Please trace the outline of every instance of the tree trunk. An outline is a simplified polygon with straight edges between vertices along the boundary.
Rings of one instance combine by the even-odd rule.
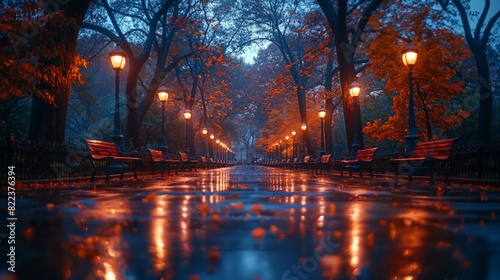
[[[326,154],[333,154],[333,131],[332,127],[333,121],[333,112],[334,108],[333,103],[333,98],[327,98],[325,101],[325,109],[326,115],[324,120],[325,142],[325,150]]]
[[[325,145],[326,153],[333,155],[334,151],[333,130],[332,126],[333,122],[333,110],[334,112],[333,98],[332,97],[325,99],[325,109],[326,113],[325,120]],[[333,87],[333,80],[332,82],[334,72],[333,61],[334,52],[334,48],[332,46],[331,50],[332,50],[329,56],[327,65],[325,73],[325,90],[332,93]]]
[[[189,154],[190,157],[196,157],[196,149],[194,136],[194,123],[193,119],[192,119],[187,122],[188,144]]]
[[[65,131],[67,112],[67,107],[71,88],[71,84],[69,81],[61,84],[56,88],[44,83],[38,87],[42,90],[49,90],[55,97],[55,106],[50,104],[41,98],[36,96],[33,97],[31,119],[29,135],[29,139],[32,141],[40,141],[44,143],[52,142],[59,143],[64,143],[65,139]],[[52,61],[47,61],[47,64],[58,65]]]
[[[348,148],[350,153],[353,140],[353,113],[356,111],[359,115],[360,110],[354,110],[353,109],[353,103],[349,95],[349,87],[355,77],[354,57],[355,51],[357,47],[362,33],[370,17],[377,8],[381,4],[382,0],[374,0],[370,2],[362,12],[358,22],[358,25],[352,37],[352,41],[349,41],[349,34],[351,30],[347,30],[347,0],[338,0],[337,9],[334,8],[334,2],[327,0],[317,0],[328,22],[333,34],[335,40],[337,56],[339,66],[343,105],[344,111],[344,117],[346,128],[346,132]],[[362,134],[361,117],[358,115],[356,119],[358,123],[358,132],[360,148],[363,148],[364,144]]]
[[[141,147],[140,131],[138,124],[138,118],[137,116],[138,112],[137,103],[139,98],[137,88],[137,84],[139,73],[139,69],[141,69],[144,63],[141,61],[137,62],[136,59],[131,59],[129,68],[128,66],[129,73],[128,71],[127,81],[125,89],[126,96],[127,118],[127,129],[125,134],[126,138],[124,142],[126,144],[124,145],[133,144],[133,148],[137,149]]]
[[[477,138],[479,142],[488,143],[491,139],[491,129],[493,113],[492,110],[493,106],[492,87],[490,72],[486,51],[487,44],[492,30],[500,16],[500,11],[496,11],[483,28],[485,22],[486,16],[490,10],[490,1],[486,1],[482,13],[478,20],[473,35],[468,17],[468,13],[460,0],[452,0],[459,13],[462,23],[467,43],[474,56],[478,72],[479,94],[479,114]],[[439,1],[445,10],[450,1]]]
[[[178,57],[172,61],[172,63],[165,67],[163,62],[158,61],[156,64],[152,80],[150,82],[146,92],[145,96],[139,103],[137,111],[137,127],[139,132],[141,131],[143,122],[146,115],[151,106],[157,99],[157,90],[160,85],[162,81],[175,67],[181,60],[193,54],[193,52],[190,52]]]
[[[336,34],[336,41],[337,57],[339,66],[341,89],[344,113],[344,119],[345,121],[347,142],[349,154],[351,154],[351,146],[353,142],[354,128],[354,119],[358,122],[357,126],[358,130],[358,142],[360,145],[360,149],[363,149],[364,145],[361,128],[362,128],[361,123],[360,110],[354,110],[354,104],[352,98],[350,97],[349,90],[350,85],[356,77],[354,62],[354,55],[356,46],[352,46],[349,40],[349,31],[347,28],[347,0],[339,1],[339,5],[337,23],[338,28],[334,34]],[[355,113],[359,115],[355,118],[354,117]]]
[[[492,112],[493,104],[492,88],[490,72],[488,65],[487,57],[484,49],[480,47],[471,47],[476,62],[478,74],[479,92],[479,109],[478,132],[478,141],[485,143],[488,143],[491,139]]]
[[[354,109],[354,103],[353,103],[349,93],[349,87],[356,77],[355,72],[354,64],[351,56],[345,51],[338,51],[337,54],[340,72],[340,77],[342,97],[347,142],[349,154],[351,154],[351,146],[353,142],[354,129],[354,111],[360,112]],[[359,114],[356,119],[358,122],[357,127],[359,128],[358,135],[359,136],[358,140],[361,150],[364,147],[363,140],[361,129],[361,119]],[[337,44],[337,49],[346,49],[342,46],[348,45],[347,41],[347,31],[344,35],[345,40],[339,41]]]
[[[71,85],[71,80],[65,76],[65,80],[55,87],[45,83],[41,83],[37,86],[43,90],[47,90],[55,96],[54,107],[38,97],[34,97],[33,101],[29,137],[30,140],[38,140],[44,142],[55,142],[64,143],[68,102],[69,100]],[[78,0],[70,0],[62,4],[55,5],[56,11],[63,11],[67,21],[64,32],[58,32],[53,40],[59,45],[66,47],[66,56],[71,63],[76,55],[77,45],[77,38],[80,27],[84,17],[89,7],[90,0],[76,1]],[[72,67],[72,65],[68,64],[59,57],[51,57],[53,58],[40,59],[41,68],[50,65],[67,68]],[[55,23],[51,23],[50,18],[46,28],[56,28]]]
[[[156,92],[161,82],[165,75],[162,76],[161,67],[157,62],[154,72],[153,77],[149,84],[144,97],[139,103],[138,107],[137,120],[137,124],[139,131],[141,131],[142,125],[145,117],[148,111],[155,100],[158,100]]]
[[[427,140],[430,141],[432,140],[432,126],[430,118],[429,110],[426,104],[425,103],[424,98],[422,95],[421,89],[419,85],[419,83],[417,80],[416,84],[417,86],[416,87],[417,95],[420,101],[420,105],[425,115],[425,119],[427,134]]]

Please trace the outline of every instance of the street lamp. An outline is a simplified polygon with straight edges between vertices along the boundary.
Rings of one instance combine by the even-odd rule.
[[[409,103],[408,108],[409,120],[408,135],[405,137],[406,141],[406,145],[405,156],[409,156],[413,151],[416,144],[418,137],[416,133],[415,117],[414,104],[414,96],[412,82],[412,75],[413,77],[412,69],[416,62],[418,55],[418,50],[410,41],[403,49],[402,54],[402,58],[404,65],[408,67],[409,71],[408,73],[409,93]]]
[[[213,142],[215,138],[215,136],[212,132],[210,135],[210,139],[212,140],[210,143],[211,150],[210,148],[209,151],[210,154],[210,150],[212,154],[210,156],[212,159],[213,155],[213,149],[214,145],[213,147]]]
[[[325,109],[320,109],[320,112],[319,110],[318,115],[321,121],[321,149],[320,153],[321,155],[325,154],[324,136],[324,119],[326,115],[326,113]]]
[[[116,87],[115,96],[115,104],[114,123],[114,127],[113,134],[111,137],[113,141],[116,145],[120,145],[121,141],[123,137],[120,130],[120,123],[119,100],[119,72],[124,68],[126,60],[126,55],[124,51],[118,46],[117,46],[109,52],[111,64],[116,73],[115,78]]]
[[[281,146],[283,141],[281,139],[278,144],[279,146],[279,158],[280,162],[282,158],[281,159],[282,156],[282,152],[281,147],[283,146]]]
[[[357,115],[358,117],[358,111],[357,111],[359,107],[358,102],[361,86],[362,85],[355,80],[354,80],[350,86],[349,91],[350,94],[353,99],[353,124],[354,122],[353,129],[353,139],[351,147],[351,156],[354,157],[360,147],[359,139],[358,124]]]
[[[304,121],[301,125],[302,134],[303,138],[302,141],[302,145],[303,157],[307,156],[306,155],[305,142],[305,132],[307,128],[307,126],[305,122]]]
[[[288,149],[287,151],[288,147],[288,143],[289,137],[290,136],[286,135],[285,140],[285,148],[286,158],[285,156],[287,163],[288,161]]]
[[[295,142],[294,140],[296,133],[295,129],[294,131],[293,129],[291,133],[292,135],[292,157],[296,156],[295,155]]]
[[[223,142],[220,142],[219,144],[221,148],[221,158],[224,162],[225,158],[224,150],[225,144]]]
[[[189,155],[188,142],[188,125],[190,118],[191,120],[192,115],[190,110],[189,109],[185,109],[184,114],[183,114],[186,121],[186,127],[185,144],[185,150]]]
[[[279,145],[277,141],[275,144],[276,148],[276,158],[278,161],[280,157],[279,156],[279,152],[278,149],[279,151],[279,146],[277,145]]]
[[[162,153],[166,154],[166,149],[167,149],[166,145],[166,141],[165,120],[165,103],[166,103],[168,99],[168,95],[167,88],[164,86],[160,86],[157,90],[157,92],[158,98],[162,105],[162,119],[161,140],[161,144],[160,149],[164,152]]]
[[[205,126],[202,130],[203,138],[203,154],[206,155],[207,145],[208,145],[208,141],[207,137],[208,131],[206,127]]]
[[[216,139],[216,158],[219,159],[219,146],[220,140],[218,139]]]

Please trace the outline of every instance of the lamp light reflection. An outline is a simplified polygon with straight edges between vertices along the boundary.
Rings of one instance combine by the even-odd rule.
[[[362,251],[361,244],[362,240],[363,228],[362,229],[363,224],[361,220],[361,214],[362,209],[361,205],[357,202],[350,205],[349,212],[349,216],[351,223],[350,240],[350,244],[349,248],[350,258],[349,263],[351,267],[353,272],[359,271],[359,268],[362,267],[361,261],[362,259]]]
[[[168,202],[163,197],[159,197],[154,200],[155,207],[152,210],[152,222],[151,220],[152,231],[151,229],[152,236],[151,238],[152,244],[149,245],[149,250],[153,258],[152,262],[155,271],[162,271],[166,268],[170,261],[169,251],[168,249],[169,245],[167,231],[168,233],[169,224],[167,220],[168,212]]]

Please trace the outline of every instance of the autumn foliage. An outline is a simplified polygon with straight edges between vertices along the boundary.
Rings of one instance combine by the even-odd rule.
[[[417,63],[413,68],[413,79],[416,122],[419,138],[426,139],[439,138],[439,134],[461,123],[470,113],[466,110],[450,106],[452,100],[464,94],[466,90],[462,77],[467,75],[464,64],[471,55],[462,38],[449,29],[435,27],[440,24],[438,15],[428,7],[419,6],[415,7],[399,7],[403,13],[391,13],[392,17],[388,23],[386,18],[381,18],[378,26],[380,33],[374,42],[369,45],[367,51],[370,62],[369,70],[373,71],[375,78],[385,81],[385,89],[383,93],[392,98],[393,102],[392,106],[393,114],[386,119],[377,119],[367,123],[362,131],[380,141],[386,139],[398,141],[402,141],[407,133],[408,123],[408,101],[409,97],[408,70],[404,65],[401,58],[401,52],[406,43],[403,39],[410,38],[419,51]]]
[[[64,15],[63,11],[55,11],[48,13],[43,6],[43,2],[29,1],[22,4],[10,3],[0,8],[1,19],[0,30],[4,33],[0,35],[0,101],[9,100],[16,96],[19,97],[25,94],[29,96],[37,96],[54,105],[54,93],[38,86],[43,83],[55,87],[74,82],[82,82],[81,76],[79,72],[80,67],[85,67],[88,63],[79,56],[74,56],[66,47],[48,38],[56,38],[62,32],[75,23]],[[57,58],[61,60],[60,64],[46,63]]]

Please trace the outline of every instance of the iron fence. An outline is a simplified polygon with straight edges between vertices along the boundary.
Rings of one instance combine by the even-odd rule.
[[[7,179],[7,166],[15,166],[16,180],[20,181],[33,180],[58,180],[68,178],[86,177],[91,175],[92,171],[92,164],[90,160],[88,151],[83,147],[78,147],[55,144],[23,143],[15,143],[12,139],[8,139],[6,142],[0,143],[0,150],[1,154],[0,161],[0,180],[5,183]],[[153,164],[150,155],[143,154],[137,171],[151,170]],[[95,161],[97,175],[105,174],[106,162],[102,161]]]
[[[500,180],[500,146],[496,145],[489,146],[481,145],[464,145],[453,148],[451,157],[448,162],[448,166],[445,166],[441,163],[437,163],[436,167],[437,171],[447,168],[450,177],[454,178],[469,179]],[[377,155],[373,162],[374,173],[383,174],[394,174],[394,167],[391,162],[392,155]],[[419,173],[428,174],[428,170],[427,166],[421,166]],[[436,177],[444,177],[443,172],[437,172]]]
[[[85,177],[91,175],[92,166],[85,146],[80,147],[52,144],[26,143],[17,143],[12,139],[0,143],[0,178],[3,183],[7,181],[7,166],[15,166],[17,181],[49,179],[55,180],[69,178]],[[451,158],[447,167],[451,178],[474,179],[500,180],[500,145],[485,146],[469,145],[454,148]],[[392,175],[394,174],[394,167],[390,161],[392,155],[376,155],[373,164],[374,173]],[[152,162],[148,153],[144,152],[141,156],[142,160],[137,171],[152,171]],[[105,162],[96,161],[98,174],[105,174]],[[437,173],[436,178],[444,175]],[[421,171],[427,172],[424,166]]]

